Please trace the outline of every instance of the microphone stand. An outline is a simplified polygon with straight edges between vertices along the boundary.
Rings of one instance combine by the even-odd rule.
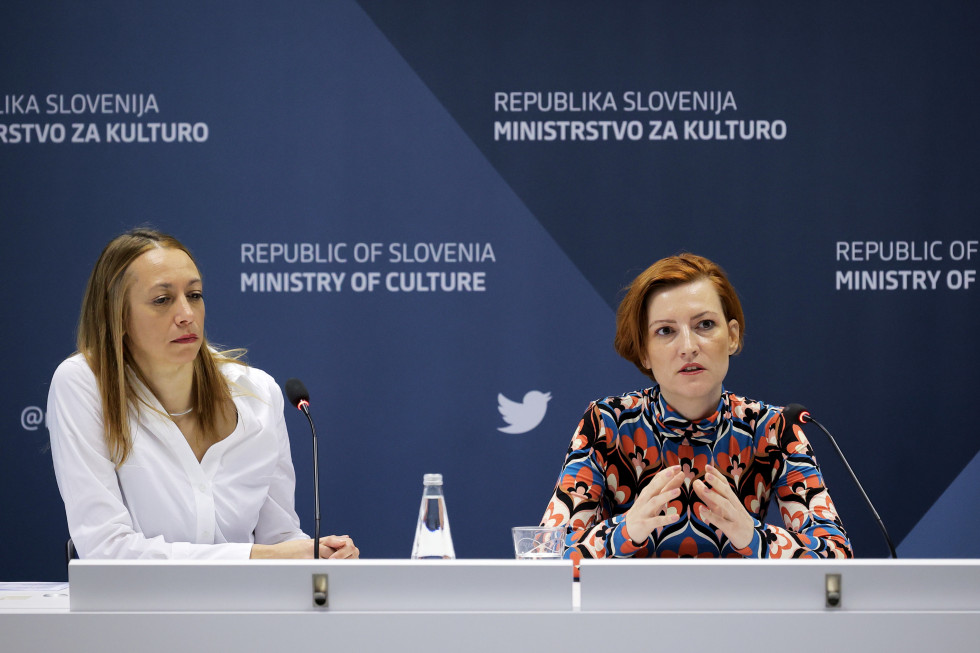
[[[816,420],[807,412],[803,412],[800,417],[800,422],[811,422],[817,426],[827,436],[850,475],[876,520],[889,548],[891,556],[894,560],[898,558],[895,547],[882,520],[860,482],[848,462],[833,436],[821,423]]]
[[[320,525],[319,490],[317,437],[314,423],[309,410],[307,401],[303,400],[299,402],[299,407],[306,416],[310,424],[313,438],[314,494],[314,559],[319,559]]]

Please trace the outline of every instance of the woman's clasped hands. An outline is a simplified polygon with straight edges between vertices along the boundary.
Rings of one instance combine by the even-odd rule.
[[[698,479],[693,481],[692,488],[706,507],[700,511],[700,518],[718,529],[727,536],[732,546],[737,549],[747,546],[751,543],[754,533],[754,521],[742,504],[727,480],[714,466],[706,465],[704,480]],[[641,491],[632,506],[626,513],[624,520],[628,536],[636,545],[644,542],[653,532],[677,521],[679,517],[676,508],[669,507],[670,502],[679,496],[686,477],[679,465],[661,469]]]
[[[706,465],[704,481],[697,479],[693,482],[693,489],[706,506],[701,512],[702,520],[711,524],[725,534],[734,548],[739,549],[746,547],[751,543],[754,533],[754,521],[740,501],[726,478],[714,466]]]
[[[309,559],[313,558],[313,539],[297,539],[270,545],[253,544],[250,557],[254,559]],[[359,557],[359,550],[354,544],[351,538],[346,535],[340,536],[329,535],[320,538],[319,542],[320,548],[319,557],[325,559],[347,559]]]

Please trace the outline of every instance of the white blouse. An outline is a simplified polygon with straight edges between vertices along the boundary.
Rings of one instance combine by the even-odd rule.
[[[162,415],[144,406],[130,410],[133,445],[128,459],[117,469],[110,459],[105,441],[101,402],[95,377],[82,355],[77,354],[63,362],[54,373],[49,390],[47,416],[55,475],[65,505],[70,535],[82,558],[244,559],[250,556],[252,543],[270,544],[304,538],[294,506],[295,477],[283,412],[283,395],[271,376],[258,369],[235,364],[225,364],[221,370],[230,383],[238,415],[236,429],[226,438],[210,446],[200,463],[186,439],[153,395],[140,384],[139,388]]]

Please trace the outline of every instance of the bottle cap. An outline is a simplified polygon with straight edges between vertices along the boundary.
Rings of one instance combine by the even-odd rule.
[[[443,481],[442,474],[425,474],[423,480],[423,485],[442,485]]]

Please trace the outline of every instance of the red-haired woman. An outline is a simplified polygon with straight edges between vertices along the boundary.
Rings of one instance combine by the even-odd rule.
[[[573,436],[553,495],[541,524],[568,528],[566,556],[572,559],[614,557],[852,557],[851,547],[802,429],[783,417],[782,408],[739,396],[723,388],[731,357],[742,349],[746,324],[737,294],[720,266],[702,257],[686,254],[660,259],[632,282],[617,312],[616,351],[654,381],[653,387],[592,402]],[[764,524],[772,492],[777,500],[784,527]]]

